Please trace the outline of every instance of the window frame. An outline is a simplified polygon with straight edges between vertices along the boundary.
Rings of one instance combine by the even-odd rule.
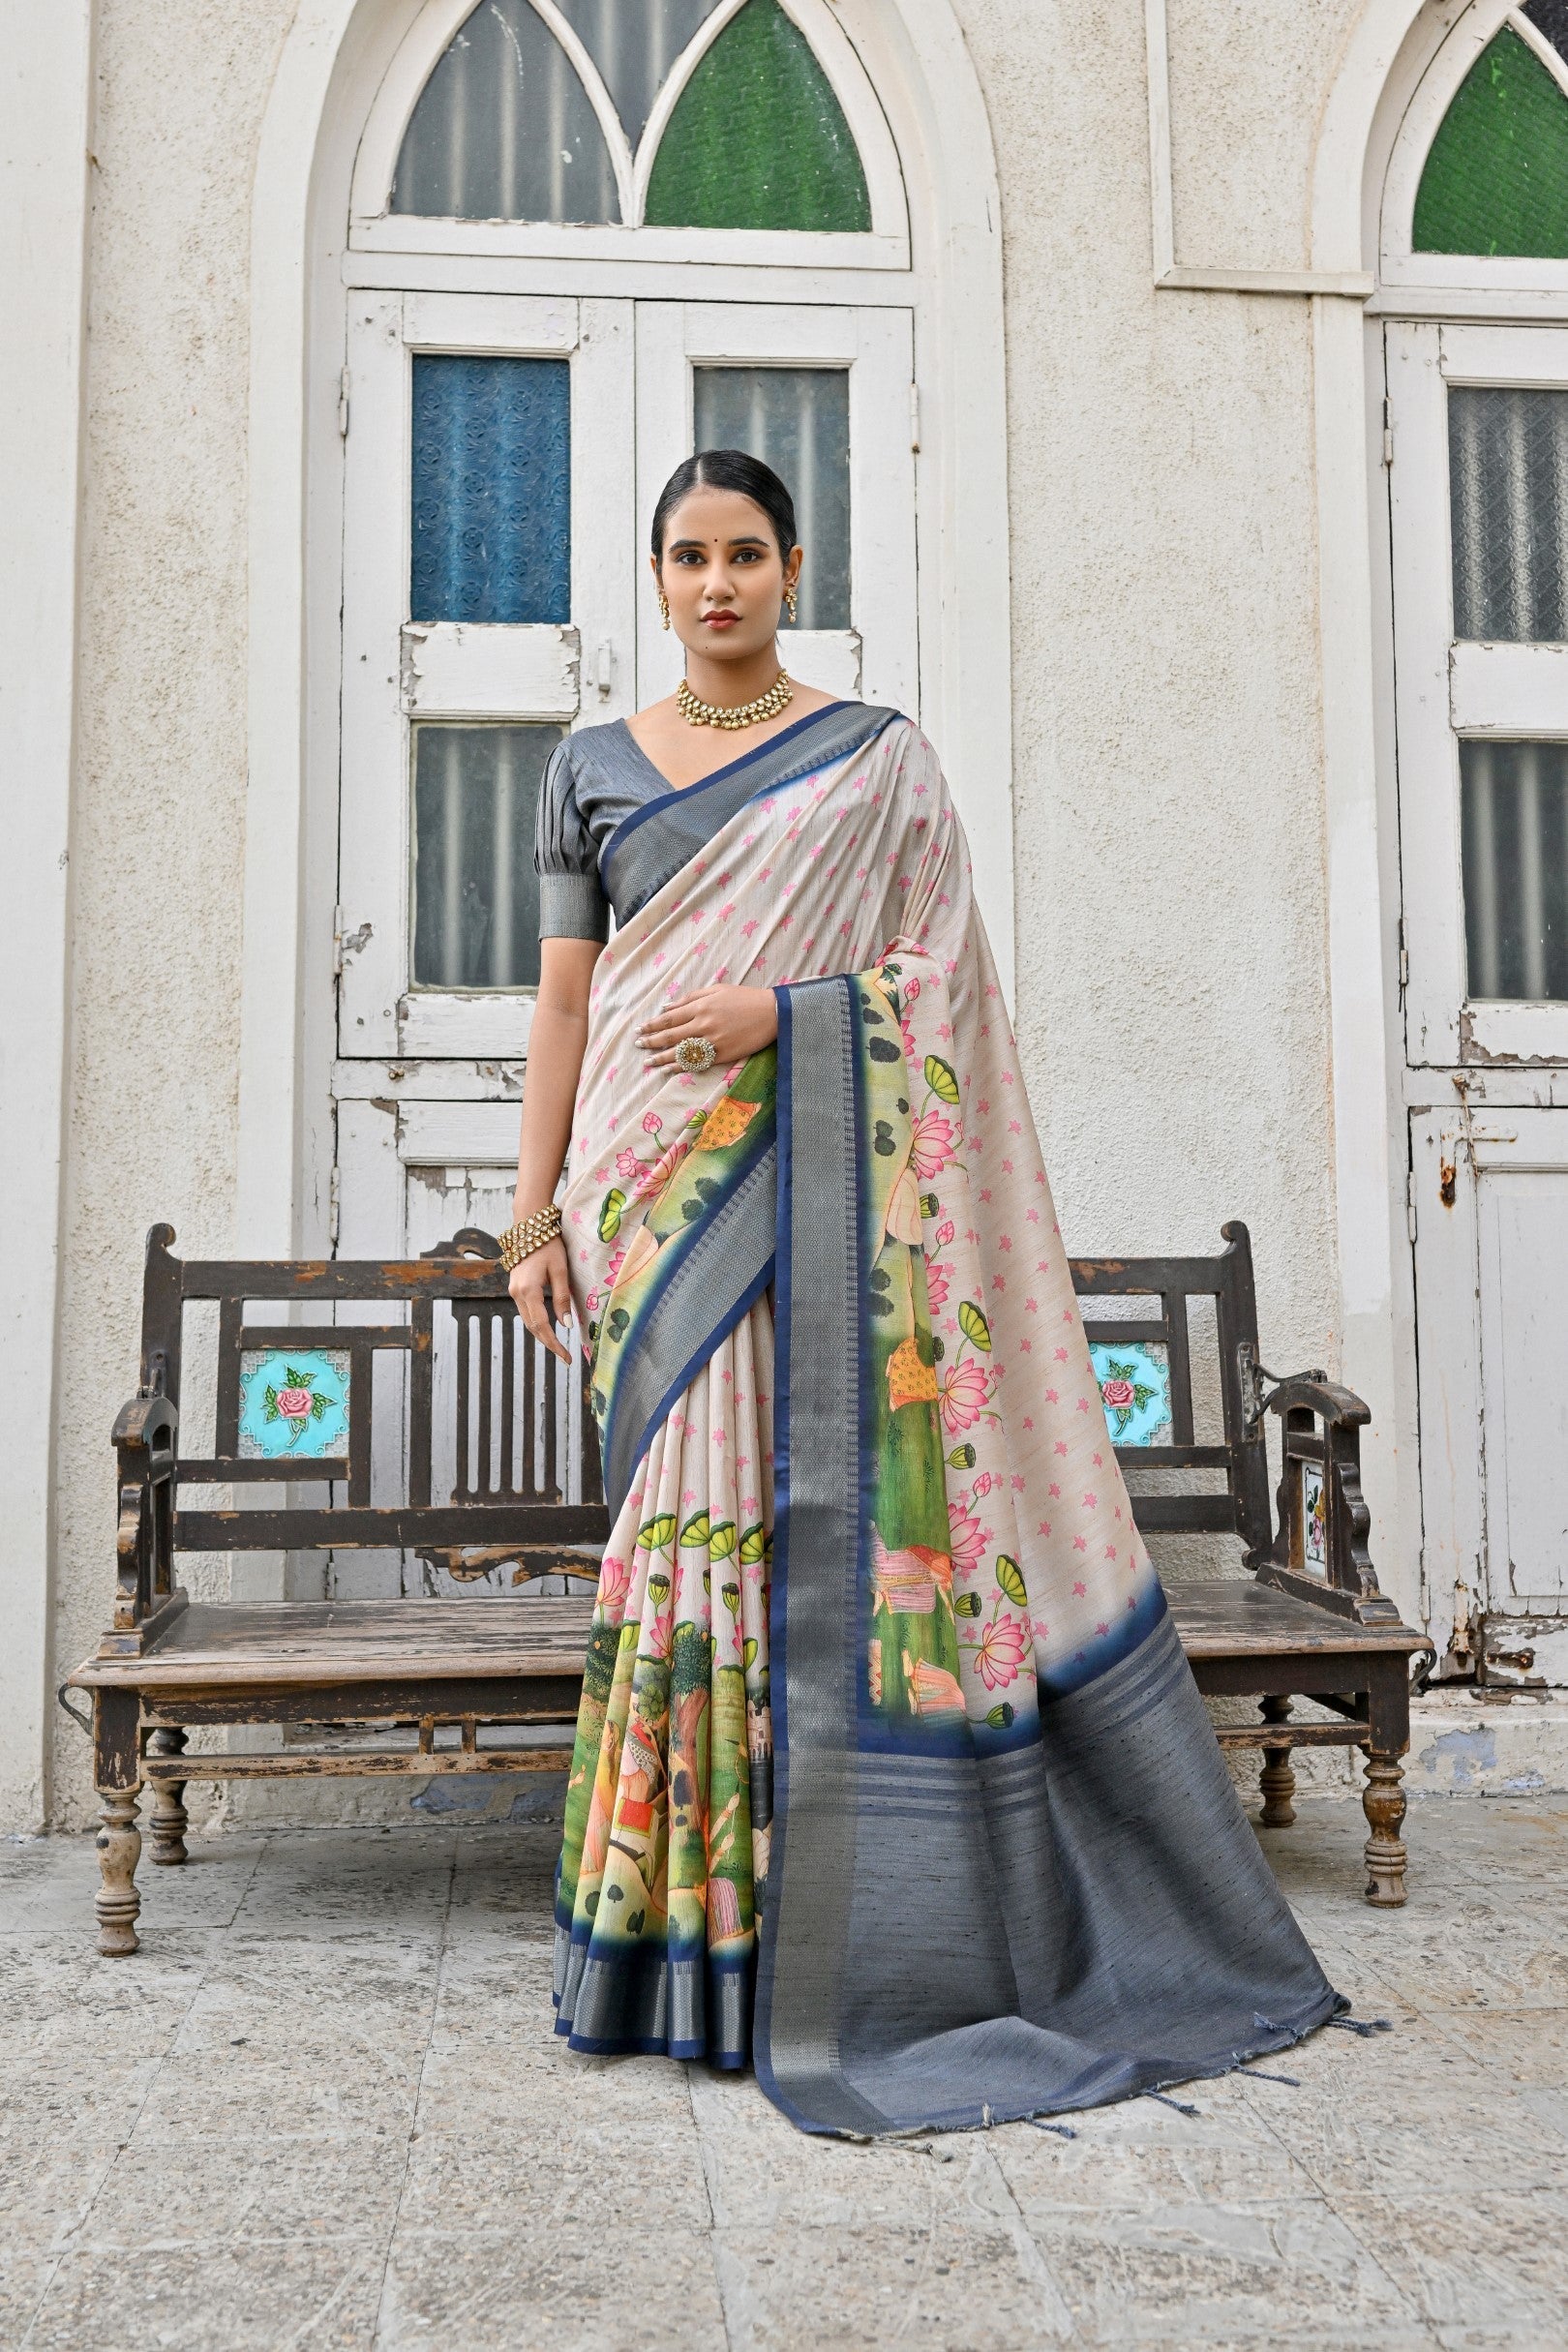
[[[1418,253],[1412,243],[1414,208],[1427,159],[1455,97],[1477,61],[1505,25],[1520,37],[1551,74],[1568,104],[1568,63],[1511,0],[1475,0],[1442,43],[1414,91],[1397,133],[1383,183],[1379,221],[1379,302],[1373,307],[1395,309],[1391,296],[1422,290],[1459,298],[1462,308],[1464,295],[1517,296],[1521,310],[1538,316],[1543,295],[1558,297],[1554,309],[1568,302],[1568,260]]]
[[[1451,386],[1476,384],[1568,390],[1568,328],[1389,322],[1386,377],[1400,457],[1391,477],[1395,697],[1399,748],[1401,854],[1408,974],[1405,991],[1406,1053],[1411,1067],[1454,1068],[1472,1061],[1568,1061],[1568,1001],[1473,998],[1467,992],[1461,815],[1461,739],[1568,740],[1568,649],[1559,645],[1457,641],[1454,634],[1447,396]]]
[[[911,267],[909,217],[901,166],[889,123],[856,49],[825,0],[775,0],[808,44],[842,109],[865,174],[873,226],[865,233],[648,226],[641,220],[657,143],[695,69],[746,1],[723,0],[676,60],[633,156],[604,83],[582,42],[552,0],[528,0],[576,66],[610,150],[628,223],[586,225],[466,220],[390,212],[390,198],[404,136],[430,75],[475,4],[473,0],[429,0],[401,43],[371,107],[355,161],[350,193],[349,248],[362,254],[505,258],[730,263],[900,270]]]

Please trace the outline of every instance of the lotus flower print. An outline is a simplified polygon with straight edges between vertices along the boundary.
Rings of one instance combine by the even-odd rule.
[[[972,1360],[956,1362],[943,1370],[940,1376],[940,1408],[943,1425],[950,1434],[961,1433],[979,1420],[985,1406],[988,1394],[988,1379],[984,1367]]]
[[[1026,1628],[1011,1617],[999,1617],[985,1628],[975,1649],[976,1660],[982,1680],[988,1690],[1011,1682],[1017,1675],[1027,1650]]]
[[[950,1162],[955,1131],[952,1123],[939,1113],[927,1110],[914,1125],[911,1148],[911,1163],[919,1180],[925,1183],[942,1171]]]

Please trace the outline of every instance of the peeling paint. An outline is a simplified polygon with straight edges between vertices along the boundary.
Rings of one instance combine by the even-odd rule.
[[[1453,1786],[1457,1791],[1472,1788],[1478,1774],[1493,1769],[1497,1762],[1495,1736],[1491,1727],[1479,1727],[1473,1730],[1457,1730],[1444,1733],[1418,1754],[1417,1763],[1421,1769],[1435,1776],[1441,1774],[1445,1766],[1450,1767]]]

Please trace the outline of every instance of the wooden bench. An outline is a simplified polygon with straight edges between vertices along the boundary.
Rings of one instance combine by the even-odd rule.
[[[417,1261],[179,1261],[165,1224],[147,1242],[140,1383],[112,1432],[119,1462],[118,1581],[113,1617],[96,1651],[61,1687],[90,1692],[101,1826],[100,1950],[136,1950],[139,1792],[149,1787],[152,1860],[183,1863],[190,1780],[558,1770],[568,1763],[592,1596],[540,1586],[594,1574],[608,1529],[584,1373],[572,1374],[520,1329],[493,1237],[468,1229]],[[1289,1823],[1294,1745],[1354,1744],[1367,1751],[1368,1900],[1403,1902],[1402,1759],[1408,1745],[1408,1659],[1429,1645],[1379,1593],[1368,1555],[1358,1457],[1366,1405],[1315,1373],[1273,1384],[1258,1362],[1252,1270],[1246,1227],[1227,1224],[1219,1257],[1076,1261],[1097,1372],[1141,1528],[1239,1537],[1249,1574],[1168,1585],[1174,1618],[1202,1690],[1260,1699],[1261,1722],[1220,1729],[1221,1743],[1261,1747],[1264,1823]],[[193,1603],[175,1578],[179,1555],[272,1555],[274,1580],[352,1581],[353,1562],[367,1563],[382,1596]],[[277,1745],[194,1753],[193,1730],[268,1726]],[[1282,1425],[1279,1532],[1269,1512],[1267,1415]],[[1338,1720],[1291,1725],[1295,1695],[1318,1699]],[[245,1491],[249,1504],[213,1506],[201,1490]],[[209,1451],[195,1440],[199,1405],[212,1423]],[[1200,1443],[1193,1430],[1206,1411],[1216,1431]]]
[[[1262,1749],[1261,1822],[1282,1827],[1294,1821],[1294,1747],[1356,1746],[1365,1752],[1366,1901],[1383,1907],[1405,1902],[1402,1760],[1409,1746],[1410,1658],[1432,1648],[1379,1589],[1368,1550],[1370,1520],[1360,1482],[1360,1431],[1372,1416],[1363,1401],[1317,1371],[1279,1379],[1261,1365],[1249,1229],[1236,1221],[1221,1228],[1226,1248],[1217,1256],[1073,1260],[1073,1275],[1115,1448],[1131,1491],[1135,1522],[1146,1534],[1230,1534],[1241,1540],[1243,1575],[1164,1580],[1173,1619],[1201,1692],[1260,1701],[1260,1722],[1218,1727],[1221,1745]],[[1269,1506],[1268,1417],[1281,1425],[1277,1521]],[[1337,1720],[1290,1724],[1292,1698],[1312,1698]]]

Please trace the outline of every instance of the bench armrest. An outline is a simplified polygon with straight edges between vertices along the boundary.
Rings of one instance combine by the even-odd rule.
[[[153,1393],[133,1398],[116,1417],[112,1436],[118,1463],[117,1582],[112,1631],[117,1635],[133,1634],[173,1592],[173,1527],[178,1429],[178,1410],[166,1397]]]
[[[1280,1378],[1268,1389],[1258,1367],[1254,1412],[1276,1414],[1282,1429],[1282,1472],[1278,1493],[1278,1527],[1272,1549],[1256,1565],[1259,1581],[1365,1624],[1399,1623],[1395,1603],[1380,1591],[1368,1546],[1371,1522],[1361,1484],[1360,1432],[1372,1420],[1370,1406],[1353,1392],[1314,1371]]]

